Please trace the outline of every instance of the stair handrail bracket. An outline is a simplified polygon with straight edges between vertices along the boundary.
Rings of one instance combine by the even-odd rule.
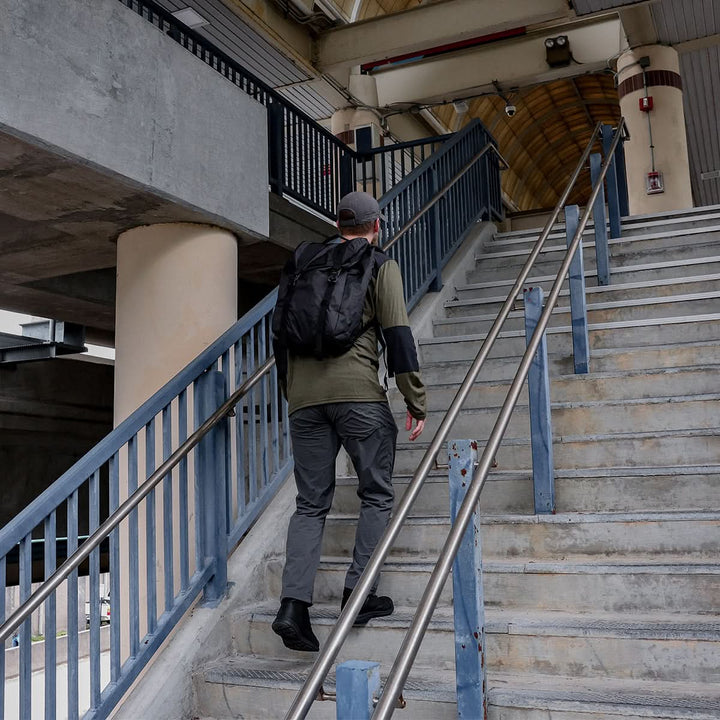
[[[315,662],[304,684],[285,716],[285,720],[304,720],[322,684],[347,637],[376,576],[380,571],[444,443],[500,333],[526,280],[575,184],[586,165],[594,144],[600,135],[602,123],[598,123],[566,186],[527,259],[419,464],[391,520]],[[458,513],[458,517],[433,574],[375,710],[374,718],[383,720],[391,716],[408,674],[454,559],[457,546],[451,553],[451,547],[460,541],[470,518],[515,404],[535,352],[542,338],[574,254],[580,242],[592,208],[609,166],[625,125],[621,118],[611,149],[602,167],[600,176],[561,267],[545,308],[526,350],[505,404],[474,475],[473,483]]]

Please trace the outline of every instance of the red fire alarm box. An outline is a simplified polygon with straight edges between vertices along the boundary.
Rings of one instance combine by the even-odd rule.
[[[658,171],[652,171],[647,174],[646,183],[646,192],[648,195],[662,193],[664,192],[664,182],[662,172]]]
[[[650,112],[653,108],[653,97],[651,96],[639,97],[639,108],[641,112]]]

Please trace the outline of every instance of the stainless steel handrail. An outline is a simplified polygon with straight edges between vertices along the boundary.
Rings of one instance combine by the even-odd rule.
[[[31,615],[60,585],[140,503],[151,491],[202,439],[214,427],[233,410],[235,406],[260,380],[275,365],[275,359],[272,355],[186,440],[182,443],[174,453],[134,491],[62,565],[0,626],[0,642],[4,641],[12,634],[13,630]]]
[[[381,538],[365,569],[314,664],[302,688],[285,716],[285,720],[303,720],[317,696],[323,681],[345,640],[364,601],[417,497],[452,426],[496,340],[510,311],[562,208],[566,203],[600,133],[602,124],[599,121],[568,183],[507,297],[501,309],[422,459],[385,532]]]
[[[475,509],[495,455],[508,425],[534,357],[542,339],[557,301],[574,255],[577,249],[619,142],[625,122],[622,117],[584,212],[557,275],[536,328],[527,347],[474,475],[471,484],[444,545],[410,627],[407,632],[373,715],[373,720],[386,720],[391,717],[395,707],[395,699],[401,692],[415,658],[456,556],[464,534]]]
[[[489,150],[493,151],[503,163],[506,169],[510,166],[492,142],[488,142],[455,176],[451,181],[447,184],[427,203],[419,210],[417,214],[400,229],[389,243],[381,248],[385,252],[395,245],[404,234],[456,184],[461,180],[464,176]]]

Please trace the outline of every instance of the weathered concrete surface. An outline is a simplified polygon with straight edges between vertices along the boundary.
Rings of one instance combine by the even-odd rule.
[[[266,237],[268,228],[266,109],[135,13],[114,0],[1,0],[0,126],[6,132],[119,178],[145,191],[202,213],[209,220],[248,237]],[[76,200],[87,200],[86,191],[92,188],[77,189]],[[62,197],[74,189],[65,186],[55,190]],[[27,172],[27,167],[15,167],[15,175]],[[30,170],[35,175],[44,168],[36,167]]]
[[[121,232],[138,225],[166,222],[214,223],[234,231],[240,239],[238,270],[241,314],[275,285],[290,250],[302,240],[319,240],[333,232],[331,224],[268,192],[265,109],[147,22],[115,0],[62,0],[55,2],[0,0],[0,227],[0,308],[82,323],[88,328],[88,339],[111,344],[114,330],[116,239]]]
[[[0,466],[4,478],[0,486],[0,528],[4,525],[90,449],[112,429],[113,365],[66,359],[0,366]],[[58,513],[59,533],[65,525],[64,513]],[[81,512],[81,518],[87,518],[87,513]]]

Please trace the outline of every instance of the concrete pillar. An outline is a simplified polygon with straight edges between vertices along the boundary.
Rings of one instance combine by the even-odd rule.
[[[115,396],[115,425],[122,421],[235,322],[237,314],[237,246],[235,236],[228,231],[214,227],[185,223],[136,227],[118,237],[117,266]],[[120,528],[122,661],[128,657],[130,650],[128,631],[129,609],[128,524],[126,520]],[[138,515],[138,539],[140,638],[146,633],[147,573],[146,516],[144,502]],[[155,503],[157,616],[163,612],[162,485],[156,489]],[[189,485],[190,564],[194,564],[194,495],[192,478]],[[138,437],[139,483],[146,477],[144,434]],[[159,422],[156,427],[156,468],[162,460],[162,428]],[[121,464],[120,481],[120,502],[128,496],[128,477]],[[174,577],[176,593],[179,586],[179,554],[176,544]],[[188,431],[192,431],[192,397],[189,397]],[[178,537],[177,493],[174,499],[176,508],[174,538]]]
[[[117,425],[235,322],[237,315],[237,246],[235,236],[228,231],[214,227],[184,223],[171,223],[139,227],[122,233],[118,238],[116,320],[115,340],[116,354],[115,367],[114,418]]]
[[[618,61],[618,91],[621,113],[625,118],[632,138],[625,144],[630,214],[642,214],[688,208],[693,206],[690,178],[687,142],[678,54],[673,48],[655,45],[638,47],[623,54]],[[664,192],[648,195],[647,178],[652,169],[650,134],[654,147],[655,169],[663,174]],[[653,109],[648,113],[640,110],[639,102],[646,94],[645,85],[647,85],[647,94],[652,97]],[[644,57],[649,58],[649,65],[644,68],[637,62]]]

